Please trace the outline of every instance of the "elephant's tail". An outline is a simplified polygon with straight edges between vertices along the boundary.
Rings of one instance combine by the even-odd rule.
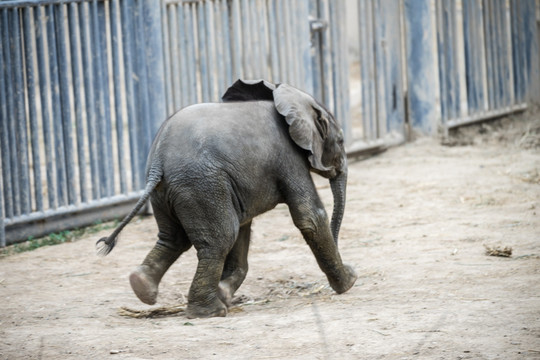
[[[129,214],[123,219],[119,225],[110,236],[99,239],[96,243],[96,250],[98,255],[103,256],[108,255],[116,245],[118,235],[123,229],[141,209],[149,199],[151,193],[158,185],[161,181],[162,177],[162,171],[154,171],[150,170],[147,183],[143,194]]]

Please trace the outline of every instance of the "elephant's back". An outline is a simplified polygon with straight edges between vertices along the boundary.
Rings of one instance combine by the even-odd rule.
[[[256,101],[252,102],[212,103],[199,104],[190,106],[178,112],[169,119],[156,139],[156,148],[154,156],[162,156],[162,161],[166,167],[200,167],[204,168],[215,167],[222,168],[228,166],[243,168],[247,171],[256,168],[256,164],[273,156],[284,147],[293,146],[287,134],[286,124],[282,116],[277,113],[273,102],[267,101]]]

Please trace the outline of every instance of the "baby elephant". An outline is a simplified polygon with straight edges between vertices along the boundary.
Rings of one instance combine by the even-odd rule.
[[[198,257],[198,266],[188,294],[187,316],[191,318],[225,316],[234,294],[245,279],[248,269],[247,260],[252,219],[282,203],[287,204],[295,225],[301,232],[333,289],[338,293],[347,292],[355,283],[357,276],[351,267],[343,264],[337,246],[338,235],[344,211],[347,175],[347,164],[342,131],[333,116],[311,96],[287,84],[274,85],[265,81],[243,81],[239,80],[226,91],[222,103],[207,103],[190,106],[179,111],[164,122],[153,142],[147,164],[147,183],[144,193],[132,211],[109,237],[101,238],[96,245],[100,254],[107,255],[115,246],[118,234],[150,198],[159,231],[157,243],[144,260],[130,275],[130,283],[137,297],[146,304],[155,304],[158,292],[158,286],[164,274],[183,252],[194,246]],[[334,199],[334,207],[330,225],[325,209],[314,186],[310,170],[329,179]]]

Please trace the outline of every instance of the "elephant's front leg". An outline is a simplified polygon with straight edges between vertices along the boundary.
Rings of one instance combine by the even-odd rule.
[[[237,289],[238,289],[246,277],[248,269],[248,254],[251,231],[251,220],[250,222],[240,227],[239,234],[235,244],[226,259],[221,280],[219,284],[219,298],[229,307],[231,306],[232,298]]]
[[[326,275],[331,286],[338,294],[344,293],[353,286],[357,278],[355,271],[348,265],[343,264],[342,260],[330,229],[328,218],[320,199],[311,197],[310,199],[303,198],[300,203],[289,206],[295,226],[299,228],[305,240],[310,247],[317,260],[319,266]]]

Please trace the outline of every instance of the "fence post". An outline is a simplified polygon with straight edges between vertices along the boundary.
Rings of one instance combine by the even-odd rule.
[[[162,123],[166,118],[167,114],[167,109],[165,87],[165,74],[163,53],[162,16],[161,4],[157,6],[155,0],[142,0],[144,12],[144,25],[147,74],[148,78],[148,93],[150,107],[149,110],[150,119],[146,120],[150,122],[151,135],[152,139]]]
[[[3,189],[3,181],[0,180],[0,248],[6,247],[5,228],[5,219],[4,210]],[[0,174],[1,172],[2,165],[0,162]],[[0,51],[0,56],[2,55]]]
[[[527,59],[526,78],[528,79],[526,83],[526,101],[540,102],[540,85],[538,80],[540,80],[540,59],[537,27],[536,10],[536,4],[535,0],[528,0],[523,2],[523,14],[525,46]]]
[[[405,0],[406,45],[407,53],[407,65],[409,116],[413,128],[423,133],[436,134],[440,123],[439,98],[439,78],[437,61],[436,32],[434,14],[435,0]]]

